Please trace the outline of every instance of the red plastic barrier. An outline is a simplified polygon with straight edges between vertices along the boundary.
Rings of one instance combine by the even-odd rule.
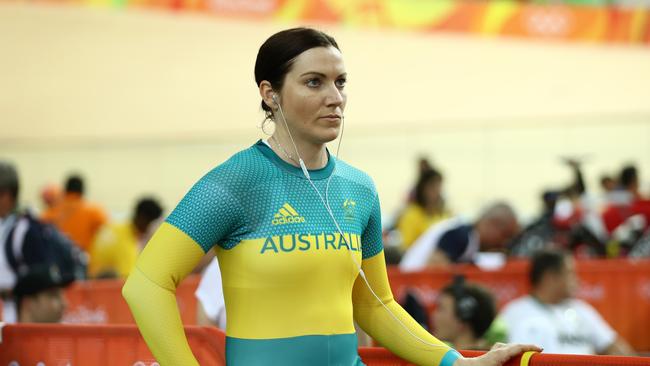
[[[644,357],[603,356],[566,355],[548,354],[540,354],[535,356],[531,359],[530,366],[563,366],[561,365],[571,366],[645,366],[650,365],[650,358]]]
[[[64,322],[69,323],[121,324],[133,324],[134,320],[127,304],[121,294],[121,290],[124,284],[124,280],[96,280],[92,281],[78,282],[68,288],[65,294],[68,305],[64,318]],[[177,301],[183,324],[192,325],[196,324],[196,312],[197,300],[194,294],[200,280],[199,274],[186,277],[177,290]]]
[[[393,354],[388,350],[384,348],[374,347],[359,347],[359,354],[366,366],[413,366],[415,365],[404,360]],[[523,355],[518,355],[507,362],[502,366],[520,366]],[[460,353],[465,357],[477,357],[485,353],[484,351],[469,351],[461,350]],[[532,356],[535,357],[536,353]]]
[[[3,327],[0,345],[0,365],[44,365],[42,366],[55,365],[132,366],[158,366],[135,325],[69,325],[47,324],[16,324]],[[201,365],[225,366],[225,335],[213,327],[186,327],[185,331],[192,351]]]
[[[1,331],[0,346],[0,365],[44,365],[82,365],[105,366],[121,365],[130,366],[158,366],[137,329],[134,325],[69,325],[47,324],[18,324],[3,327]],[[217,366],[225,365],[225,334],[214,327],[191,327],[184,327],[192,350],[201,365]],[[550,354],[534,354],[529,362],[529,366],[580,366],[584,365],[617,366],[650,366],[650,358],[630,357],[557,355]],[[366,366],[405,366],[412,365],[382,348],[360,348],[359,353]],[[521,355],[510,360],[503,366],[517,366],[521,364]],[[460,351],[466,357],[475,357],[484,353],[479,351]]]
[[[530,359],[528,365],[533,366],[638,366],[650,366],[650,358],[641,357],[601,356],[571,355],[542,354],[534,353]],[[413,364],[405,361],[394,355],[387,350],[382,348],[360,348],[359,353],[362,359],[367,366],[413,366]],[[504,366],[521,366],[521,356],[516,356],[504,364]],[[485,352],[479,351],[459,351],[466,357],[477,357]]]

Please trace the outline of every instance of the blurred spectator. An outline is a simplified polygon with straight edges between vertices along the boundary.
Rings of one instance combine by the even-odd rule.
[[[16,278],[15,272],[9,262],[5,252],[9,235],[16,221],[16,213],[19,188],[18,176],[14,166],[6,162],[0,161],[0,250],[0,281],[0,294],[3,300],[3,321],[11,320],[15,321],[15,317],[16,311],[14,302],[9,301],[9,297],[15,284]]]
[[[560,240],[555,240],[556,230],[553,220],[555,208],[558,197],[558,193],[554,191],[546,191],[542,194],[543,210],[539,217],[527,226],[524,229],[512,242],[509,251],[509,255],[520,257],[527,257],[532,255],[533,253],[546,247],[552,243],[556,243]]]
[[[601,256],[605,254],[605,248],[604,244],[608,236],[600,215],[597,202],[587,194],[580,163],[574,159],[564,158],[563,162],[571,169],[574,177],[573,182],[566,187],[558,190],[548,190],[542,194],[543,210],[539,217],[525,228],[522,232],[511,244],[508,252],[514,256],[528,257],[537,251],[551,245],[572,251],[581,257]]]
[[[519,226],[513,210],[507,203],[496,203],[487,208],[477,221],[473,224],[459,217],[449,219],[434,225],[418,238],[405,254],[400,263],[400,269],[406,271],[417,271],[429,267],[443,267],[451,263],[466,262],[476,262],[479,252],[497,252],[504,251],[506,246],[519,232]]]
[[[425,172],[433,169],[433,165],[431,164],[426,156],[420,156],[418,159],[418,175],[422,175]]]
[[[36,265],[31,267],[23,274],[19,276],[13,292],[16,299],[18,310],[18,322],[23,323],[57,323],[61,321],[66,307],[66,301],[62,290],[73,281],[72,277],[60,271],[56,265],[52,264],[50,265]]]
[[[609,203],[602,213],[602,217],[606,227],[611,236],[611,240],[608,244],[608,254],[613,257],[625,255],[632,250],[643,234],[650,226],[650,200],[644,198],[641,194],[639,188],[639,180],[637,168],[632,165],[626,165],[621,171],[619,179],[619,186]],[[635,252],[635,257],[639,254]]]
[[[83,278],[85,274],[85,268],[84,259],[79,250],[71,242],[52,226],[44,224],[33,217],[28,213],[20,213],[17,206],[19,189],[19,182],[16,170],[12,165],[5,162],[0,162],[0,290],[3,300],[3,321],[9,323],[17,321],[17,311],[13,290],[19,275],[27,273],[32,267],[42,265],[46,266],[55,265],[66,277]]]
[[[621,207],[630,205],[634,202],[643,199],[639,189],[639,175],[638,170],[634,165],[628,164],[623,167],[619,173],[618,180],[614,181],[615,185],[613,189],[606,191],[607,195],[607,204],[610,206]],[[611,228],[608,223],[608,229],[612,229]]]
[[[608,175],[603,175],[600,180],[601,187],[606,194],[615,190],[617,186],[617,181],[612,177]]]
[[[403,251],[408,249],[414,241],[432,225],[449,217],[450,215],[445,206],[441,193],[443,178],[441,174],[436,170],[431,168],[422,172],[415,187],[413,201],[406,208],[399,218],[397,225],[397,229],[401,235]]]
[[[529,276],[532,287],[531,294],[517,299],[506,305],[500,316],[507,326],[510,342],[537,344],[549,353],[572,354],[633,354],[633,350],[602,318],[595,309],[585,302],[574,298],[578,283],[573,258],[564,252],[549,250],[544,250],[535,254],[532,258]]]
[[[52,208],[58,203],[62,196],[61,188],[57,185],[51,183],[46,185],[42,188],[40,196],[43,204],[43,210],[47,210]]]
[[[603,190],[604,195],[603,204],[606,207],[612,205],[627,205],[631,203],[631,195],[625,189],[624,190],[619,182],[618,177],[616,178],[609,176],[605,176],[601,178],[601,187]]]
[[[647,230],[644,236],[641,237],[633,247],[629,253],[629,257],[636,258],[650,258],[650,230]]]
[[[437,206],[441,208],[440,212],[444,212],[442,219],[449,218],[441,192],[442,176],[438,172],[439,178],[438,188],[430,187],[436,185],[431,183],[433,177],[426,178],[425,175],[432,171],[437,172],[437,171],[425,156],[420,156],[417,161],[417,181],[409,191],[404,201],[392,216],[385,216],[383,223],[383,238],[385,258],[387,265],[398,265],[404,252],[411,243],[429,227],[438,220],[434,220],[420,230],[417,226],[423,226],[420,222],[426,214],[420,207],[416,200],[417,192],[420,189],[422,198],[426,198],[426,191],[433,193],[437,191],[438,201]],[[403,217],[407,211],[409,216],[416,220],[416,222],[408,218]],[[401,231],[399,225],[403,226]],[[417,214],[421,211],[422,215]]]
[[[625,191],[629,194],[632,201],[638,200],[642,199],[639,189],[639,181],[638,172],[637,168],[633,165],[627,165],[622,168],[619,179],[620,188]]]
[[[600,255],[604,254],[604,243],[607,239],[608,235],[601,217],[599,210],[599,204],[597,199],[589,194],[585,185],[580,160],[569,158],[563,158],[564,163],[570,167],[574,175],[574,182],[562,192],[554,211],[554,222],[556,227],[560,230],[570,231],[570,248],[576,253],[591,251],[596,255]]]
[[[97,235],[90,252],[89,275],[93,277],[99,277],[103,278],[118,277],[126,278],[135,264],[138,255],[152,234],[151,225],[162,216],[163,208],[154,198],[142,198],[137,203],[131,219],[127,222],[106,225]]]
[[[453,283],[442,290],[437,300],[437,305],[433,315],[434,319],[434,329],[433,334],[440,339],[450,343],[455,349],[476,350],[488,350],[492,345],[483,336],[490,327],[496,315],[496,306],[493,297],[489,291],[477,285],[465,283],[462,276],[458,276]]]
[[[72,175],[66,180],[64,197],[53,207],[45,211],[42,216],[43,220],[51,223],[58,227],[61,231],[67,235],[83,250],[88,251],[98,231],[107,221],[107,216],[102,208],[86,202],[84,198],[84,183],[82,178],[76,175]]]

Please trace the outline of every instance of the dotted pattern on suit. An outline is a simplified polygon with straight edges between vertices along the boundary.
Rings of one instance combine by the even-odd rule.
[[[259,142],[253,146],[236,154],[227,161],[210,171],[195,184],[167,219],[168,223],[174,225],[195,240],[206,252],[217,244],[226,249],[232,249],[243,240],[298,233],[338,233],[336,227],[319,196],[305,177],[286,171],[278,159],[268,158],[270,149],[264,144]],[[324,198],[327,192],[327,200],[337,221],[343,232],[361,235],[363,259],[370,258],[383,250],[382,242],[380,205],[374,184],[368,175],[340,160],[330,157],[334,165],[331,179],[314,179],[313,183]],[[291,215],[302,222],[281,225],[273,224],[275,217],[287,203],[299,215]],[[268,149],[265,155],[262,149]]]

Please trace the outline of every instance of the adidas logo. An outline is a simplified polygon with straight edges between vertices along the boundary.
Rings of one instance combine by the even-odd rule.
[[[299,215],[295,209],[288,203],[285,203],[274,215],[272,222],[273,225],[296,224],[305,222],[305,218]]]

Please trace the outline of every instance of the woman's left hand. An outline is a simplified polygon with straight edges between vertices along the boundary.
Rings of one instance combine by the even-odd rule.
[[[470,358],[459,358],[452,366],[500,366],[502,365],[513,357],[528,351],[540,352],[543,350],[539,347],[534,345],[510,344],[496,343],[488,352],[478,357]]]

